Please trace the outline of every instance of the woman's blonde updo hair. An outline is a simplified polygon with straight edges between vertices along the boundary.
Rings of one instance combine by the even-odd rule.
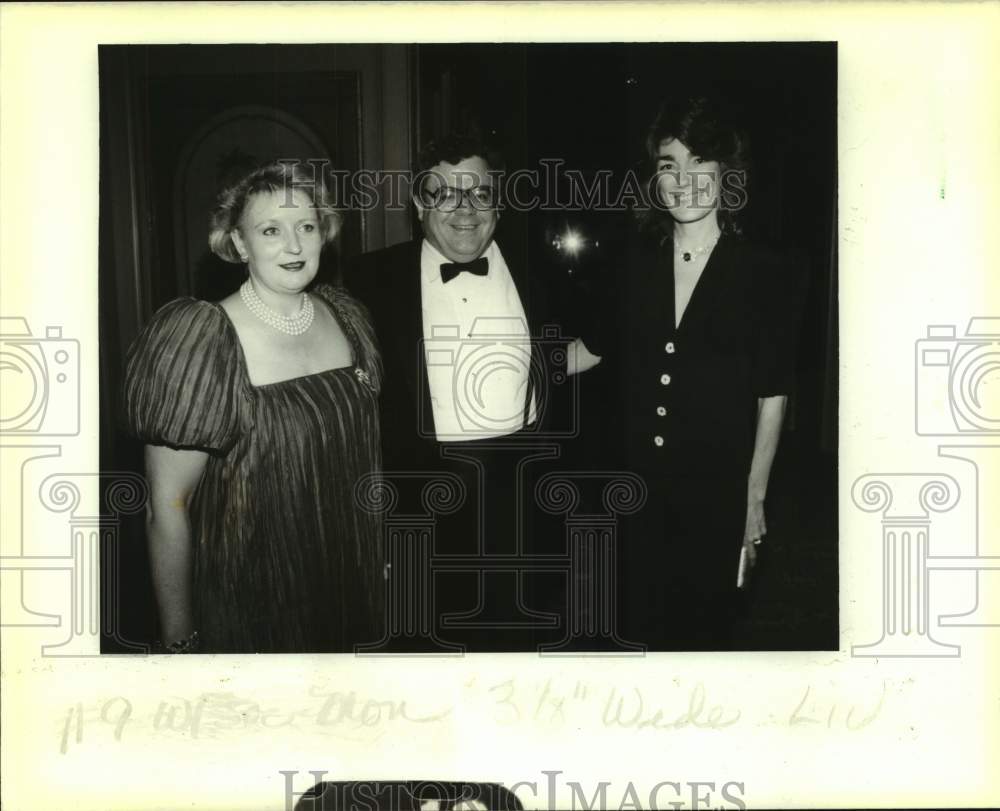
[[[225,261],[238,264],[243,262],[230,236],[238,229],[241,217],[249,201],[254,195],[262,193],[290,193],[294,190],[301,191],[309,197],[318,214],[320,231],[324,244],[331,242],[338,232],[341,224],[341,214],[332,206],[319,164],[303,164],[297,161],[283,161],[271,163],[256,169],[220,193],[211,215],[209,245],[213,253]]]

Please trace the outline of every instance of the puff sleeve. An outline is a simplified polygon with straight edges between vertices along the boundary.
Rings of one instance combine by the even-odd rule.
[[[177,299],[163,306],[153,317],[133,343],[127,355],[122,395],[124,426],[129,433],[148,444],[221,452],[226,451],[238,439],[241,368],[236,335],[223,312],[211,303],[190,299]]]
[[[799,266],[766,253],[758,259],[758,266],[753,270],[758,281],[755,285],[757,316],[757,337],[754,362],[754,387],[758,397],[791,395],[794,391],[799,339],[804,301],[804,276],[795,269]]]

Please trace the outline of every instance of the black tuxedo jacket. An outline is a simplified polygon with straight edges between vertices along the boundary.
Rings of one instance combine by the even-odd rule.
[[[345,269],[344,280],[347,287],[369,310],[378,337],[384,370],[381,402],[384,470],[437,469],[441,462],[439,449],[442,444],[436,440],[424,357],[420,270],[422,238],[356,257]],[[545,408],[545,387],[550,384],[549,376],[557,371],[559,350],[565,358],[565,340],[550,321],[543,290],[528,274],[523,256],[508,255],[505,251],[504,258],[516,286],[527,317],[532,343],[532,373],[529,377],[529,391],[533,388],[538,406],[538,420],[534,427],[536,436],[545,432],[550,410]]]

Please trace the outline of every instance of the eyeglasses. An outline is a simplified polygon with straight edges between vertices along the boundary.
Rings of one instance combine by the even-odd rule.
[[[425,207],[431,207],[443,212],[450,212],[458,210],[467,200],[474,210],[488,210],[497,207],[498,197],[496,189],[490,185],[480,185],[464,189],[460,189],[449,186],[441,186],[432,190],[422,190],[421,195],[421,200]]]

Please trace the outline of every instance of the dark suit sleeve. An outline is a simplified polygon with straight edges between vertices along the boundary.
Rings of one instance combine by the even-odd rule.
[[[606,286],[603,281],[588,285],[587,289],[579,291],[575,302],[580,338],[589,352],[603,358],[613,351],[609,322],[615,319],[613,300],[606,291]]]

